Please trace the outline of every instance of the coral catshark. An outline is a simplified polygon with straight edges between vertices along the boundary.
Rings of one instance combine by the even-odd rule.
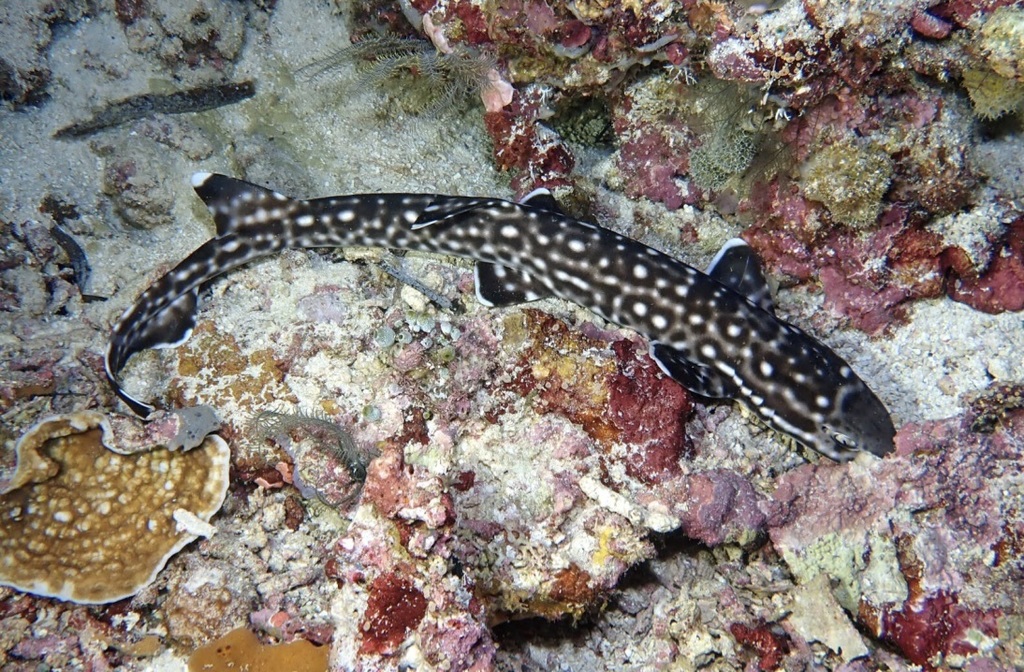
[[[196,321],[198,290],[213,278],[256,259],[290,248],[369,246],[433,252],[474,260],[477,298],[487,306],[503,306],[554,296],[582,305],[606,320],[637,331],[650,339],[650,354],[665,373],[693,392],[709,398],[739,400],[768,426],[835,460],[848,460],[862,450],[881,456],[893,450],[894,426],[883,404],[844,360],[821,342],[775,315],[770,292],[756,257],[742,240],[727,242],[705,273],[651,248],[601,227],[566,216],[548,192],[536,192],[519,203],[498,199],[419,194],[368,194],[298,200],[243,181],[217,174],[199,173],[192,178],[194,188],[213,214],[217,234],[147,289],[114,325],[106,356],[106,373],[117,394],[139,415],[148,415],[155,407],[126,393],[117,376],[131,355],[147,348],[176,346],[188,338]]]

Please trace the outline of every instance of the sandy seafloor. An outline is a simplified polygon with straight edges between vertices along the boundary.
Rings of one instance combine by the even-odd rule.
[[[164,68],[154,56],[133,51],[105,2],[91,17],[54,27],[52,42],[40,52],[53,73],[45,101],[16,110],[0,109],[0,216],[6,224],[44,221],[38,206],[49,194],[74,205],[80,215],[65,224],[84,248],[93,269],[87,291],[106,300],[85,303],[75,298],[61,314],[46,314],[44,285],[19,275],[20,307],[2,318],[20,326],[0,332],[4,352],[20,353],[26,338],[64,350],[68,359],[103,351],[110,324],[151,281],[213,235],[212,223],[188,184],[191,173],[202,170],[238,175],[297,196],[393,191],[512,196],[507,177],[495,169],[477,103],[461,112],[429,116],[377,115],[378,94],[355,87],[342,70],[337,81],[307,81],[294,75],[299,67],[349,41],[344,19],[325,2],[280,0],[274,9],[249,22],[230,79],[256,81],[255,99],[195,115],[157,117],[170,140],[154,142],[136,122],[80,139],[54,140],[53,131],[83,118],[105,102],[161,87],[193,85],[202,73]],[[315,338],[341,340],[340,355],[316,354],[311,361],[298,362],[275,409],[317,409],[325,388],[347,392],[336,403],[346,417],[357,417],[376,402],[371,379],[388,374],[359,354],[381,326],[380,317],[368,318],[361,305],[388,311],[387,301],[464,330],[479,320],[498,332],[506,311],[489,311],[469,301],[465,315],[439,313],[366,264],[292,252],[257,263],[218,282],[199,319],[236,338],[243,351],[256,352],[286,341],[305,320],[321,321]],[[964,412],[966,400],[995,381],[1024,382],[1024,316],[1017,312],[991,316],[943,298],[915,303],[907,322],[874,339],[854,330],[821,332],[834,322],[817,318],[815,333],[850,362],[889,407],[897,426],[945,418]],[[496,655],[498,669],[630,670],[650,663],[635,615],[652,594],[636,584],[687,585],[686,573],[706,571],[713,554],[676,539],[611,593],[610,606],[575,628],[567,623],[505,631]],[[634,211],[659,219],[657,231],[647,230],[645,241],[703,268],[716,244],[736,229],[688,208],[670,212],[657,205],[632,203],[605,188],[600,194],[622,217],[601,224],[629,232]],[[804,463],[729,407],[723,407],[718,445],[742,445],[734,459],[753,459],[766,450],[777,469]],[[97,406],[95,399],[45,399],[12,405],[5,416],[5,466],[11,466],[13,438],[44,414]],[[128,223],[103,174],[128,162],[156,205],[138,204],[150,229]],[[240,518],[253,499],[271,504],[281,490],[252,494],[245,505],[230,505],[212,523],[229,527],[239,549],[260,546],[245,535],[279,534],[266,520]],[[145,398],[160,397],[168,382],[168,354],[138,356],[126,370],[125,385]],[[808,324],[821,307],[821,297],[801,290],[778,295],[779,314],[798,324]],[[407,267],[449,288],[465,280],[470,267],[416,256]],[[323,549],[340,523],[323,513],[308,517],[298,553]],[[385,400],[378,407],[380,418],[355,430],[356,438],[370,443],[388,436],[403,419]],[[349,637],[341,614],[364,603],[328,598],[315,603],[332,613],[301,613],[310,622],[332,622],[337,638]],[[164,649],[153,658],[128,659],[124,669],[184,669],[185,654],[181,646]],[[323,283],[353,290],[360,300],[301,308]],[[33,50],[31,30],[13,20],[0,25],[0,39],[13,49]],[[658,235],[693,222],[715,233],[687,248]],[[595,318],[574,306],[548,300],[536,305],[577,327]],[[608,156],[580,152],[576,171],[600,186]],[[218,408],[227,421],[243,428],[247,411],[233,399]],[[149,613],[127,625],[165,636],[167,626]],[[1007,171],[1020,171],[1020,136],[1004,161]],[[165,571],[179,571],[199,546],[193,543]],[[108,393],[99,410],[127,413]],[[288,570],[319,563],[293,554]],[[486,432],[477,451],[498,450],[502,438],[488,444]],[[653,595],[671,605],[672,591],[657,590]],[[62,637],[68,620],[44,634]],[[729,656],[718,653],[718,667],[729,669]],[[3,10],[7,18],[17,14],[15,0]],[[259,450],[241,443],[231,448],[257,454]],[[353,650],[342,649],[335,661],[347,661]],[[509,435],[527,436],[527,429],[508,428]],[[720,548],[714,558],[736,561]],[[159,591],[167,591],[167,577],[159,578]],[[899,667],[898,657],[889,656],[887,666]],[[25,637],[43,637],[29,628]],[[509,422],[530,423],[520,415]]]

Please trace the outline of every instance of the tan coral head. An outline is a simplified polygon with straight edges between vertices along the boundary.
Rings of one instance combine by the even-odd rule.
[[[159,446],[129,455],[118,453],[108,418],[94,411],[84,411],[47,418],[30,429],[17,443],[17,466],[14,476],[0,496],[0,583],[27,592],[85,604],[106,603],[132,596],[154,580],[169,558],[197,537],[196,519],[207,523],[224,501],[228,484],[229,448],[219,436],[209,435],[198,449],[175,453]],[[194,521],[180,530],[184,520]]]

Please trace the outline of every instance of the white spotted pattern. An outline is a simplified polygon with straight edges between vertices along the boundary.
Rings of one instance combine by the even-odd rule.
[[[602,228],[541,207],[493,199],[407,194],[376,194],[300,201],[223,176],[201,173],[193,176],[193,184],[215,219],[218,235],[146,290],[116,323],[104,364],[117,393],[142,415],[153,407],[126,394],[116,379],[128,358],[147,344],[179,343],[195,323],[195,293],[204,282],[252,260],[285,248],[362,245],[443,253],[493,265],[491,273],[476,273],[479,297],[503,301],[502,295],[535,299],[543,295],[566,299],[652,339],[652,354],[663,371],[693,391],[713,397],[742,397],[766,423],[835,459],[847,459],[854,451],[837,445],[835,435],[881,455],[893,431],[885,409],[844,361],[804,332],[781,321],[753,297],[768,295],[755,258],[753,284],[744,285],[723,260],[722,274],[714,265],[729,255],[751,255],[743,241],[727,243],[706,275],[660,252]],[[857,408],[858,418],[845,417],[847,408]],[[481,282],[498,282],[495,288],[479,287]]]

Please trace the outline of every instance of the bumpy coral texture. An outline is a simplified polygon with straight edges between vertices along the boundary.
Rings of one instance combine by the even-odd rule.
[[[221,507],[227,487],[228,447],[220,437],[211,437],[200,447],[187,452],[173,452],[153,444],[134,454],[122,454],[107,418],[95,411],[47,418],[28,431],[17,444],[18,469],[0,496],[0,544],[8,561],[0,568],[0,582],[26,591],[81,603],[105,603],[131,596],[153,581],[168,559],[198,535],[179,528],[179,511],[206,522]]]
[[[822,202],[837,222],[857,228],[863,228],[874,224],[882,208],[882,198],[890,184],[893,166],[888,154],[880,148],[862,145],[850,139],[846,139],[815,153],[805,166],[803,180],[804,192],[810,199]]]

